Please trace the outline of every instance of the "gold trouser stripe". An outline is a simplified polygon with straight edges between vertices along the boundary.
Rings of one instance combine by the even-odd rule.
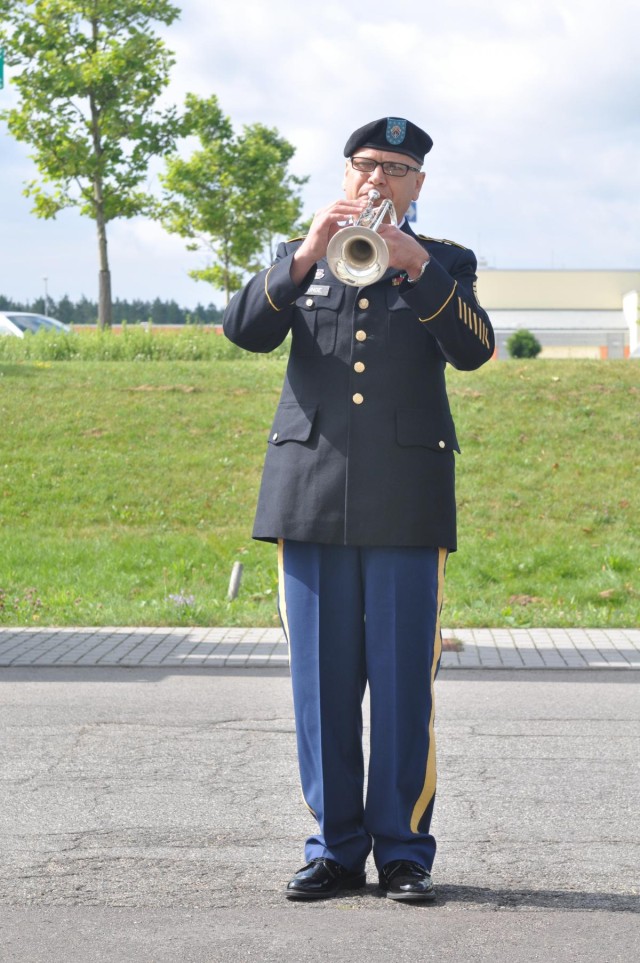
[[[436,788],[436,752],[434,723],[435,719],[435,693],[434,688],[436,672],[442,649],[441,626],[441,611],[443,598],[445,566],[448,552],[446,548],[439,548],[438,566],[437,613],[435,630],[434,649],[430,683],[431,691],[431,711],[429,723],[429,743],[424,786],[413,810],[410,823],[411,833],[419,833],[419,824],[434,796]]]
[[[290,638],[286,602],[284,576],[284,541],[281,537],[278,541],[278,589],[279,611],[285,634],[288,643]]]
[[[426,323],[432,320],[439,315],[450,302],[457,288],[457,281],[455,281],[454,286],[450,294],[439,310],[431,316],[426,318],[418,318],[422,323]]]
[[[278,587],[279,609],[280,615],[288,645],[289,653],[289,662],[291,665],[291,652],[290,635],[286,601],[284,571],[284,541],[281,537],[278,541]],[[316,814],[305,798],[303,790],[301,785],[300,791],[304,804],[313,816],[317,818]]]

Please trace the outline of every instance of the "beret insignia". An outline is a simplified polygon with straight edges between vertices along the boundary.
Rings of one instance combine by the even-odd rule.
[[[404,141],[406,134],[407,124],[406,120],[399,118],[387,118],[386,138],[389,144],[396,146],[400,145]]]

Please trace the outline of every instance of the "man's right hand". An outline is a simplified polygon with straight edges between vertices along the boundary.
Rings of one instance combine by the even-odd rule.
[[[355,222],[367,205],[367,199],[361,198],[357,200],[349,200],[341,199],[316,212],[307,235],[294,255],[290,271],[290,275],[293,282],[299,285],[312,267],[326,255],[327,248],[331,239],[346,223],[351,217]]]

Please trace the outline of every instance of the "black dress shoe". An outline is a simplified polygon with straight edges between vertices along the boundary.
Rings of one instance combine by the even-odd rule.
[[[335,895],[340,890],[361,888],[365,886],[366,876],[364,872],[352,872],[334,860],[324,857],[314,859],[295,874],[288,884],[286,894],[288,899],[304,899],[308,900],[329,898]]]
[[[379,883],[381,888],[385,890],[388,898],[404,901],[433,901],[436,897],[435,888],[430,874],[422,864],[412,861],[396,860],[385,865],[379,873]]]

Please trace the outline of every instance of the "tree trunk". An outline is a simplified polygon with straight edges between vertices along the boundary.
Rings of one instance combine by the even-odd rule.
[[[92,137],[97,166],[93,182],[93,203],[98,237],[99,257],[99,292],[98,325],[101,330],[112,327],[112,309],[111,280],[109,267],[102,172],[101,166],[103,150],[102,145],[99,112],[93,93],[90,93],[89,100],[90,105]],[[99,23],[97,18],[91,18],[94,51],[98,50],[98,43]]]
[[[230,294],[229,265],[229,261],[225,252],[224,259],[224,283],[225,305],[229,306],[228,305],[230,300]]]
[[[99,293],[98,316],[98,325],[101,330],[112,327],[112,309],[111,276],[109,267],[106,228],[102,212],[99,208],[96,220],[99,251]]]

